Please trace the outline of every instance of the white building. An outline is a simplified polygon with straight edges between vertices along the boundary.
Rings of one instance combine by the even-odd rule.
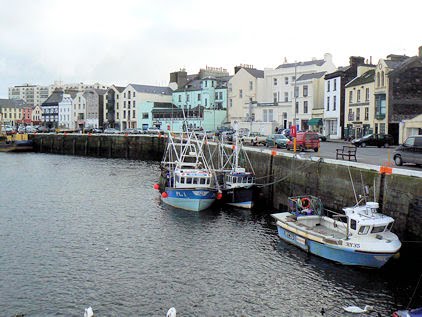
[[[72,102],[72,128],[77,129],[82,129],[85,127],[86,113],[86,100],[84,96],[84,91],[80,91],[75,94],[74,94]]]
[[[332,56],[328,53],[324,55],[324,59],[314,59],[310,61],[290,63],[285,63],[280,65],[275,69],[264,69],[265,89],[265,102],[256,107],[256,117],[264,120],[268,120],[272,119],[278,127],[287,128],[291,126],[295,117],[295,106],[297,93],[299,88],[295,79],[307,74],[329,72],[333,72],[336,68],[332,61]],[[302,129],[301,121],[295,123]],[[306,114],[303,117],[305,121]],[[296,88],[296,96],[294,93]]]
[[[66,129],[73,128],[72,105],[72,101],[73,101],[70,95],[68,94],[63,94],[62,100],[59,102],[58,107],[58,114],[59,120],[58,124],[59,128],[68,128]]]
[[[21,99],[25,101],[29,106],[40,106],[49,96],[49,86],[45,86],[28,84],[22,84],[24,85],[19,85],[8,88],[9,99]]]
[[[228,120],[233,126],[234,121],[241,122],[248,122],[255,119],[255,114],[253,113],[251,105],[264,100],[264,71],[253,68],[251,65],[241,65],[235,67],[235,73],[228,82]]]
[[[42,120],[42,110],[41,106],[37,106],[39,105],[35,106],[34,106],[32,110],[32,117],[31,119],[33,123],[39,124]]]

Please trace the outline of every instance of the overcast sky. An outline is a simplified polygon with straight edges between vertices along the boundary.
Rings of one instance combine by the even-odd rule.
[[[57,79],[67,83],[79,82],[125,85],[131,83],[158,85],[168,85],[169,73],[184,67],[190,73],[195,73],[203,66],[226,67],[232,75],[234,66],[241,63],[253,65],[257,68],[274,68],[283,62],[285,57],[290,62],[321,58],[325,52],[331,53],[336,66],[346,65],[350,55],[372,56],[374,62],[390,53],[416,55],[418,47],[422,45],[421,5],[418,1],[362,0],[345,1],[341,0],[263,0],[257,1],[203,0],[104,1],[79,0],[65,1],[39,1],[0,0],[0,97],[7,98],[9,86],[27,83],[48,85]]]

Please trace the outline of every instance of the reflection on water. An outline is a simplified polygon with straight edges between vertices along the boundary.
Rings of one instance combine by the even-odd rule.
[[[340,307],[352,305],[371,305],[384,316],[389,316],[396,307],[406,306],[416,284],[421,267],[412,250],[403,254],[401,259],[380,270],[373,270],[345,267],[308,254],[278,239],[276,229],[267,210],[248,211],[218,207],[198,213],[183,211],[162,204],[156,191],[152,189],[158,177],[158,163],[36,154],[13,155],[0,153],[1,196],[0,215],[0,234],[2,249],[0,256],[0,310],[5,317],[24,312],[26,316],[71,315],[82,316],[85,307],[92,306],[98,316],[165,316],[168,308],[174,306],[181,316],[302,316],[317,315],[323,306],[329,316],[346,316]],[[422,305],[421,291],[416,296],[414,305]]]

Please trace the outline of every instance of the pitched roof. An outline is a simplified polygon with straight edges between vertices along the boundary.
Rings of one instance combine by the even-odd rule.
[[[61,90],[55,89],[52,94],[43,102],[41,106],[49,106],[53,104],[57,104],[61,102],[63,100],[63,96],[64,92]]]
[[[298,81],[308,80],[312,79],[316,79],[320,78],[325,75],[326,72],[318,72],[316,73],[304,74],[300,76],[297,80]]]
[[[409,68],[420,67],[422,67],[422,57],[416,56],[414,56],[407,59],[400,64],[394,69],[390,72],[389,71],[388,76],[392,76],[403,71],[404,71]]]
[[[105,89],[94,89],[98,95],[103,95],[107,93],[107,90]]]
[[[158,86],[140,85],[136,84],[128,84],[131,86],[138,92],[143,93],[157,94],[166,95],[171,95],[173,91],[172,89],[168,87]]]
[[[345,85],[345,87],[351,87],[361,85],[375,81],[375,69],[373,69],[366,72],[360,76],[355,78]]]
[[[287,68],[298,66],[305,66],[314,65],[321,66],[326,62],[323,58],[322,60],[314,60],[302,62],[291,63],[287,63],[279,65],[276,69]]]
[[[123,92],[123,90],[127,87],[117,86],[113,85],[114,88],[118,90],[118,92],[121,92],[119,93]]]
[[[264,72],[263,70],[259,70],[254,68],[245,68],[241,67],[251,75],[256,78],[264,78]]]
[[[1,107],[6,108],[22,108],[26,106],[26,102],[24,100],[20,99],[1,99],[0,97],[0,109]]]

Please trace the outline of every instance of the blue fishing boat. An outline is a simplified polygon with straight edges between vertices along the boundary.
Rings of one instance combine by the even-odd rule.
[[[185,137],[182,133],[177,141],[170,133],[168,137],[167,147],[161,164],[162,172],[161,182],[159,187],[161,194],[162,201],[174,207],[186,210],[195,211],[200,211],[209,208],[217,198],[218,193],[215,186],[214,175],[205,158],[203,150],[206,137],[200,139],[192,132]]]
[[[308,252],[339,263],[346,265],[380,268],[401,249],[401,243],[398,237],[391,230],[395,219],[378,212],[379,204],[375,202],[366,202],[362,206],[358,202],[355,206],[343,208],[344,214],[337,213],[324,209],[319,198],[312,196],[298,196],[289,198],[289,208],[288,212],[273,214],[272,217],[276,219],[276,224],[280,238]]]

